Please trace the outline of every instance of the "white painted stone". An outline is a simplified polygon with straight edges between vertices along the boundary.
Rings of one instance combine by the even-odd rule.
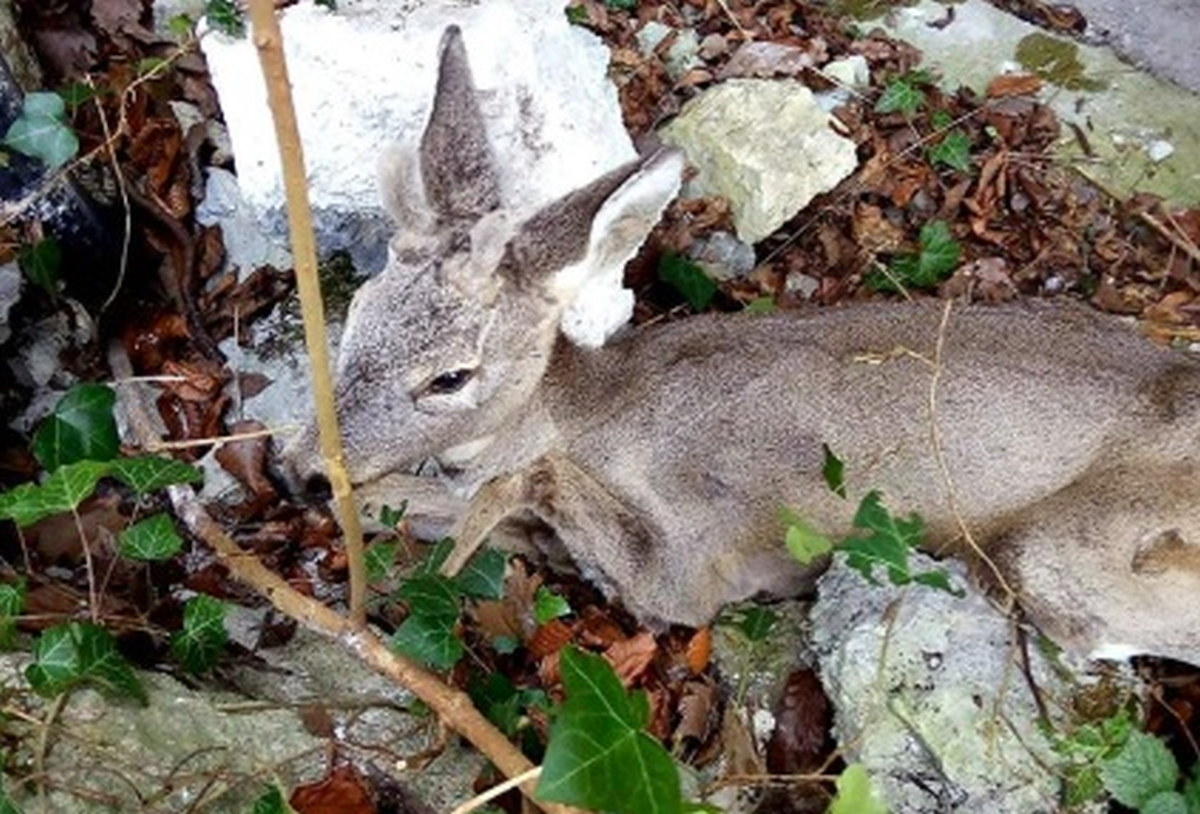
[[[588,31],[569,25],[558,0],[496,0],[481,4],[455,2],[397,3],[386,0],[341,0],[335,13],[305,1],[281,13],[288,68],[300,127],[319,244],[323,252],[346,248],[365,272],[382,268],[392,227],[382,208],[376,177],[378,159],[399,142],[419,140],[432,102],[439,40],[447,24],[458,24],[462,29],[494,151],[499,158],[503,205],[531,211],[636,156],[623,125],[615,89],[607,79],[608,49]],[[212,31],[202,40],[232,139],[242,194],[274,235],[284,236],[284,200],[276,144],[256,51],[248,39],[234,40]],[[619,281],[609,280],[583,291],[574,309],[589,312],[567,323],[603,327],[603,337],[628,320],[633,298],[620,289]]]
[[[720,195],[729,200],[739,238],[751,244],[770,235],[820,193],[829,190],[854,170],[858,163],[854,143],[831,130],[829,115],[821,110],[809,88],[791,80],[732,79],[714,87],[685,104],[678,117],[662,131],[664,141],[682,148],[699,173],[684,193],[699,196]]]

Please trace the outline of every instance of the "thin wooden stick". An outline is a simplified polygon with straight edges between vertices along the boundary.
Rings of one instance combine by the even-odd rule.
[[[366,571],[359,514],[346,468],[337,419],[317,265],[311,210],[308,202],[303,155],[282,45],[282,37],[272,0],[249,0],[253,42],[258,50],[280,153],[296,279],[301,305],[307,351],[310,361],[320,446],[342,530],[348,557],[350,618],[359,625],[365,623]]]

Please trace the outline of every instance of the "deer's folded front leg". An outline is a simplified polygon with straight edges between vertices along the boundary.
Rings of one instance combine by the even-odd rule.
[[[546,525],[582,574],[610,595],[620,594],[633,611],[661,617],[661,612],[649,595],[662,590],[664,575],[657,549],[658,534],[636,510],[622,502],[588,473],[565,456],[550,453],[520,471],[493,479],[478,491],[454,531],[455,547],[442,569],[445,574],[456,573],[500,523],[520,515],[531,515]]]

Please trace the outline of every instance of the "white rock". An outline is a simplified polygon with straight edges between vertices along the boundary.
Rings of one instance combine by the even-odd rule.
[[[589,31],[568,25],[559,0],[502,0],[468,5],[448,0],[419,4],[374,0],[343,0],[335,13],[307,1],[283,11],[281,23],[321,251],[349,250],[359,268],[372,271],[382,267],[389,225],[381,207],[375,174],[379,158],[399,141],[419,139],[432,102],[439,40],[447,24],[461,26],[501,174],[501,189],[504,205],[532,210],[583,185],[636,155],[621,118],[615,89],[607,79],[608,51]],[[242,193],[276,235],[285,235],[282,184],[275,138],[256,52],[249,39],[234,40],[212,32],[202,40],[233,142]],[[569,324],[602,325],[608,333],[629,319],[633,297],[620,292],[619,280],[588,292],[602,307],[588,312],[588,302],[580,302]]]
[[[212,166],[208,171],[205,188],[205,197],[196,208],[196,219],[202,226],[218,225],[221,229],[227,264],[238,269],[240,278],[244,279],[259,266],[270,265],[280,269],[290,268],[292,262],[290,253],[280,243],[263,232],[256,218],[256,212],[243,198],[237,179],[231,172]]]
[[[665,64],[669,76],[676,81],[689,70],[702,64],[699,56],[700,42],[694,29],[674,29],[657,21],[651,20],[640,29],[636,36],[639,48],[645,55],[652,54],[669,35],[675,34],[675,39],[665,55]]]
[[[865,57],[856,54],[832,61],[820,69],[823,75],[844,87],[856,90],[862,90],[868,87],[870,78],[869,67]]]
[[[663,140],[682,148],[699,173],[685,192],[699,196],[719,195],[729,199],[738,236],[747,243],[755,243],[771,234],[821,192],[827,191],[852,172],[857,164],[855,144],[831,130],[828,115],[819,108],[809,88],[790,80],[733,79],[718,85],[685,104],[678,117],[663,130]]]
[[[1174,145],[1169,141],[1162,139],[1155,139],[1148,144],[1146,149],[1147,155],[1152,162],[1159,163],[1170,157],[1175,151]]]

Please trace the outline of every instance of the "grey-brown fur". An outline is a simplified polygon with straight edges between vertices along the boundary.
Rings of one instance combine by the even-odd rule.
[[[441,208],[409,219],[426,227],[398,237],[393,262],[355,297],[339,361],[338,399],[352,480],[369,496],[395,504],[407,496],[397,483],[415,484],[430,504],[456,515],[455,534],[464,552],[511,519],[543,521],[579,567],[645,618],[703,625],[727,602],[810,587],[818,568],[801,569],[784,554],[778,508],[788,506],[834,537],[847,532],[858,498],[877,488],[896,511],[922,514],[933,550],[969,554],[964,529],[980,542],[1047,631],[1081,650],[1108,646],[1200,659],[1200,578],[1194,553],[1200,540],[1200,366],[1082,308],[1036,304],[982,307],[933,302],[845,307],[806,316],[712,315],[634,331],[599,351],[575,348],[558,335],[558,322],[582,280],[633,253],[677,189],[680,157],[662,152],[638,166],[626,167],[532,216],[510,202],[493,209],[460,201],[491,201],[491,192],[424,191]],[[456,33],[448,32],[436,109],[468,112],[435,121],[447,144],[483,133],[471,100],[439,98],[446,93],[472,95]],[[463,156],[473,163],[482,150],[431,151],[422,147],[422,177],[467,184],[488,174],[429,165]],[[825,444],[847,463],[849,500],[833,496],[820,475]],[[288,451],[298,478],[320,470],[311,427]],[[446,493],[403,475],[430,458],[441,462]],[[404,219],[424,205],[421,193],[392,189]]]

